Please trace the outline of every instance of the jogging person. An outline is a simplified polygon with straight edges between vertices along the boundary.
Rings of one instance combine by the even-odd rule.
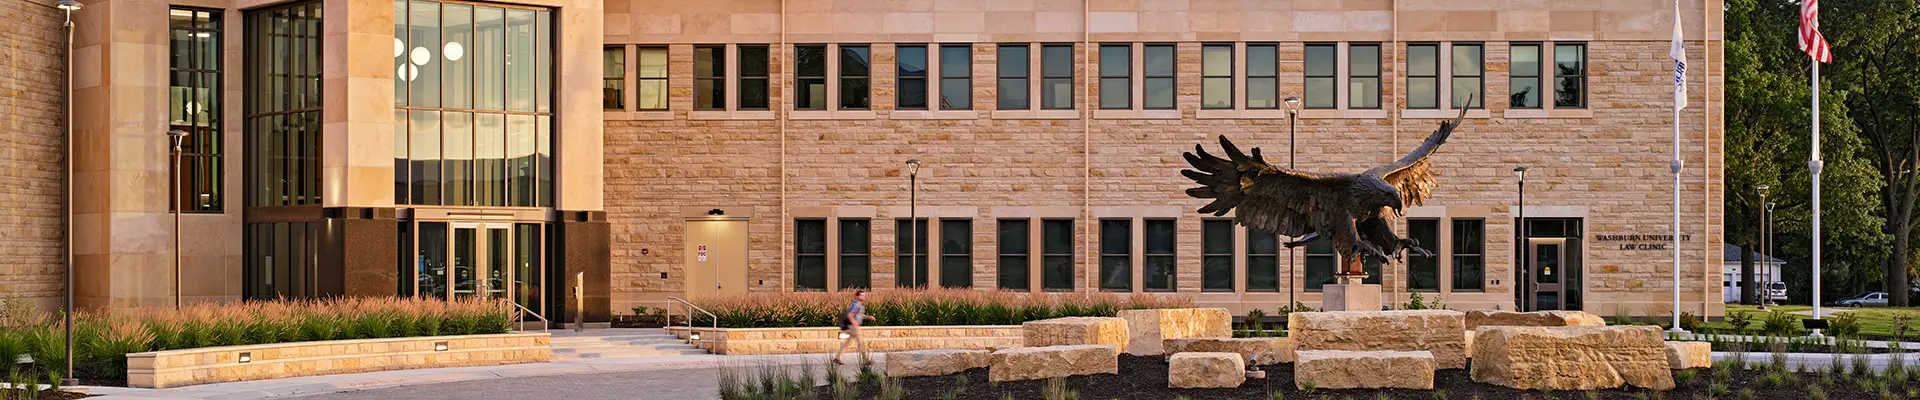
[[[864,309],[865,291],[856,291],[853,297],[853,301],[839,318],[839,326],[845,338],[834,354],[832,362],[838,365],[844,365],[840,358],[850,343],[857,345],[863,363],[869,360],[860,331],[860,327],[865,320],[873,320],[874,318],[865,314]]]

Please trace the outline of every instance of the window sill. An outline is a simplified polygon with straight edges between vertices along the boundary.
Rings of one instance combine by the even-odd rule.
[[[771,120],[776,118],[772,111],[766,110],[731,111],[721,110],[705,110],[703,111],[692,111],[688,113],[688,118],[692,120]]]
[[[674,119],[674,115],[672,111],[661,110],[651,111],[634,111],[612,110],[606,110],[604,114],[604,119],[609,120],[670,120]]]
[[[966,120],[979,118],[979,113],[973,110],[895,110],[889,114],[889,119],[900,120]]]
[[[1301,110],[1298,115],[1300,118],[1307,119],[1384,119],[1388,115],[1386,110],[1380,109],[1347,110],[1337,109],[1316,109],[1314,110]]]
[[[991,112],[991,119],[1047,119],[1060,120],[1079,119],[1081,116],[1078,110],[996,110]]]
[[[1593,118],[1593,113],[1591,109],[1509,109],[1504,111],[1502,117],[1512,119],[1535,119],[1558,118],[1583,119],[1589,119]]]
[[[1095,119],[1182,119],[1182,114],[1180,110],[1174,109],[1172,110],[1095,110],[1093,117]]]
[[[1456,109],[1411,109],[1407,110],[1402,110],[1400,117],[1406,119],[1451,119],[1460,116],[1460,110]],[[1483,119],[1490,118],[1490,112],[1485,109],[1471,109],[1466,112],[1466,118]]]
[[[870,110],[797,110],[789,113],[789,119],[794,120],[869,120],[877,118],[875,112]]]
[[[1207,110],[1203,109],[1196,112],[1196,119],[1286,119],[1287,115],[1285,110],[1271,109],[1237,110],[1220,109],[1212,110]]]

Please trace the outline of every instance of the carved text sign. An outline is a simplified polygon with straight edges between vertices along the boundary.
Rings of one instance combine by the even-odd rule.
[[[1618,244],[1618,249],[1623,250],[1669,250],[1669,246],[1673,240],[1674,235],[1596,235],[1593,239],[1597,242],[1626,242]],[[1691,235],[1680,235],[1680,241],[1691,241]]]

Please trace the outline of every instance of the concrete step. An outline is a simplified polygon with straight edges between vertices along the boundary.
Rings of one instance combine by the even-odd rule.
[[[661,350],[646,350],[624,349],[622,350],[615,350],[575,353],[562,353],[557,351],[552,355],[552,359],[585,359],[618,358],[659,357],[687,355],[697,355],[710,354],[706,351],[697,349]]]
[[[692,350],[699,350],[699,348],[691,345],[681,344],[675,345],[653,345],[631,346],[607,346],[585,347],[553,347],[551,351],[555,354],[575,353],[573,354],[601,352],[615,352],[628,350],[643,351],[669,351]]]
[[[637,341],[679,341],[679,338],[669,335],[619,335],[617,336],[591,336],[569,337],[555,337],[549,340],[552,343],[559,344],[568,343],[622,342]]]

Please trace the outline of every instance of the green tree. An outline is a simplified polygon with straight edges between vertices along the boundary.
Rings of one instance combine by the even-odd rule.
[[[1884,220],[1882,231],[1891,237],[1891,251],[1883,266],[1883,281],[1893,306],[1908,306],[1908,272],[1914,226],[1920,223],[1920,213],[1915,213],[1914,206],[1920,195],[1920,127],[1920,103],[1915,100],[1920,91],[1920,56],[1920,9],[1913,0],[1844,0],[1824,4],[1823,21],[1835,21],[1842,27],[1827,35],[1835,46],[1836,78],[1832,80],[1840,90],[1848,92],[1846,103],[1852,120],[1872,150],[1868,158],[1885,184],[1879,192]]]

